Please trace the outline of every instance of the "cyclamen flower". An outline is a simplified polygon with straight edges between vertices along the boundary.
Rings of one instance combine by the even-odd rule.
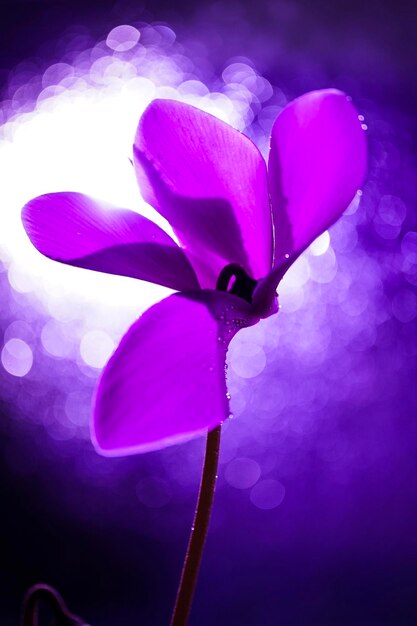
[[[184,440],[211,429],[223,422],[229,415],[229,401],[226,388],[225,363],[229,342],[241,328],[250,326],[278,311],[276,289],[287,268],[315,238],[331,226],[347,207],[362,184],[366,168],[366,141],[358,114],[347,96],[335,89],[308,93],[290,103],[277,117],[272,130],[268,169],[259,151],[249,138],[216,118],[190,105],[170,100],[154,100],[141,116],[134,143],[134,166],[142,195],[171,225],[180,245],[154,223],[132,211],[112,208],[77,192],[53,193],[33,199],[23,209],[23,224],[34,246],[47,257],[74,266],[146,280],[179,291],[151,307],[129,329],[103,371],[95,395],[92,434],[97,448],[108,455],[147,451]]]

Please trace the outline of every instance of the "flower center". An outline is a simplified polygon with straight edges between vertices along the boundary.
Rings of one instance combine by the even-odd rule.
[[[223,268],[218,277],[216,287],[217,290],[227,292],[240,297],[250,303],[252,302],[252,296],[258,281],[249,276],[243,268],[237,264],[231,263]]]

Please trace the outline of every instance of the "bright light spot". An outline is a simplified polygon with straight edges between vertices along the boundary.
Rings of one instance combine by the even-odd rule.
[[[8,277],[9,283],[14,290],[20,293],[30,293],[33,289],[33,282],[31,277],[22,265],[20,265],[17,263],[13,263],[9,266],[8,273]]]
[[[73,343],[73,339],[69,331],[68,325],[61,323],[54,319],[50,319],[44,325],[41,332],[41,338],[42,344],[46,351],[53,356],[61,358],[67,357],[70,355]]]
[[[309,258],[310,271],[312,280],[317,283],[322,284],[330,283],[336,275],[337,271],[337,262],[335,254],[332,248],[328,247],[327,251],[319,256],[315,256],[311,255]]]
[[[228,355],[228,361],[230,366],[237,375],[243,378],[253,378],[259,375],[265,367],[266,363],[266,357],[262,346],[251,342],[243,342],[235,341],[230,347]]]
[[[82,339],[80,345],[80,353],[84,362],[91,367],[101,369],[105,364],[109,358],[115,347],[115,343],[108,334],[100,330],[93,330],[86,333]]]
[[[358,190],[355,195],[352,201],[345,211],[344,210],[344,215],[352,215],[356,213],[359,207],[361,199],[363,194],[362,190]]]
[[[223,92],[224,85],[219,84],[219,91],[212,93],[193,69],[193,63],[175,43],[175,33],[165,25],[143,26],[141,33],[132,25],[119,25],[107,37],[107,49],[100,44],[94,50],[79,56],[72,65],[67,62],[53,64],[42,75],[42,94],[33,93],[33,110],[27,111],[28,100],[24,93],[19,101],[17,89],[11,119],[7,122],[7,110],[2,111],[4,122],[0,139],[0,169],[3,173],[0,189],[0,259],[7,263],[10,283],[17,292],[30,293],[43,304],[51,316],[63,321],[84,319],[88,313],[108,307],[132,311],[132,318],[167,294],[166,289],[130,280],[67,267],[46,259],[34,249],[22,227],[20,216],[22,206],[32,198],[44,193],[72,190],[88,194],[119,207],[141,212],[166,230],[172,232],[167,222],[141,199],[131,161],[133,139],[140,115],[154,97],[168,97],[189,101],[239,128],[245,127],[251,113],[251,100],[258,97],[250,86],[229,83],[227,94]],[[232,69],[236,77],[242,69],[247,78],[260,79],[255,70],[244,63]],[[119,315],[108,318],[108,330],[112,335]],[[252,87],[258,89],[259,85],[256,79]],[[132,54],[124,54],[134,46]]]
[[[400,234],[403,222],[404,222],[407,212],[406,204],[399,198],[392,195],[383,195],[379,203],[378,209],[373,220],[374,229],[381,238],[387,240],[393,240]]]
[[[19,377],[23,377],[28,374],[32,367],[33,361],[33,354],[31,349],[25,341],[17,338],[13,338],[6,342],[1,353],[1,359],[4,369],[13,376]]]
[[[128,25],[121,25],[111,30],[106,39],[106,43],[109,48],[117,52],[124,52],[133,48],[138,42],[140,38],[140,32],[132,26]]]
[[[294,263],[287,272],[282,282],[279,286],[279,301],[282,308],[285,313],[293,312],[299,309],[303,305],[304,299],[304,286],[308,283],[310,276],[310,268],[306,256],[300,256]]]
[[[310,245],[309,250],[310,253],[315,256],[319,256],[325,253],[329,247],[330,243],[330,237],[328,231],[326,231],[321,235]]]
[[[242,392],[238,388],[234,389],[228,385],[228,390],[229,388],[231,398],[230,403],[231,414],[233,417],[237,417],[242,414],[245,409],[246,405],[246,400]]]
[[[33,327],[27,322],[23,320],[16,320],[8,326],[4,332],[4,343],[10,339],[17,338],[24,340],[26,343],[31,344],[33,341],[35,334]]]
[[[75,391],[69,393],[65,401],[65,405],[64,407],[66,415],[72,424],[76,426],[84,426],[89,423],[91,411],[91,401],[84,391]]]

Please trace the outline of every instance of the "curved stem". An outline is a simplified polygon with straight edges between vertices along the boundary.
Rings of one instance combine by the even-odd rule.
[[[69,611],[59,593],[53,588],[48,585],[38,584],[29,589],[25,598],[23,611],[22,626],[38,626],[38,608],[41,601],[46,601],[54,611],[57,620],[56,624],[60,626],[86,626],[85,622],[80,618]]]
[[[186,554],[170,626],[186,626],[191,608],[194,592],[196,585],[211,514],[217,475],[220,444],[221,425],[208,432],[205,457],[197,505]]]

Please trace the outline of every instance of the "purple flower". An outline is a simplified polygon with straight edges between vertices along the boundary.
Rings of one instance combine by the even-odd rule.
[[[39,251],[50,258],[74,266],[146,280],[180,291],[147,310],[129,329],[103,371],[96,391],[92,432],[97,448],[108,455],[147,451],[184,440],[218,426],[230,413],[225,376],[225,361],[228,344],[239,329],[252,325],[277,311],[276,288],[286,270],[302,251],[343,213],[363,181],[366,168],[366,141],[358,114],[346,95],[333,89],[307,93],[289,104],[277,117],[272,132],[268,169],[258,149],[246,136],[208,114],[182,102],[155,99],[142,115],[134,142],[134,165],[142,195],[172,226],[180,245],[151,221],[134,212],[103,205],[82,194],[70,192],[49,194],[33,199],[23,208],[23,222],[30,239]]]

